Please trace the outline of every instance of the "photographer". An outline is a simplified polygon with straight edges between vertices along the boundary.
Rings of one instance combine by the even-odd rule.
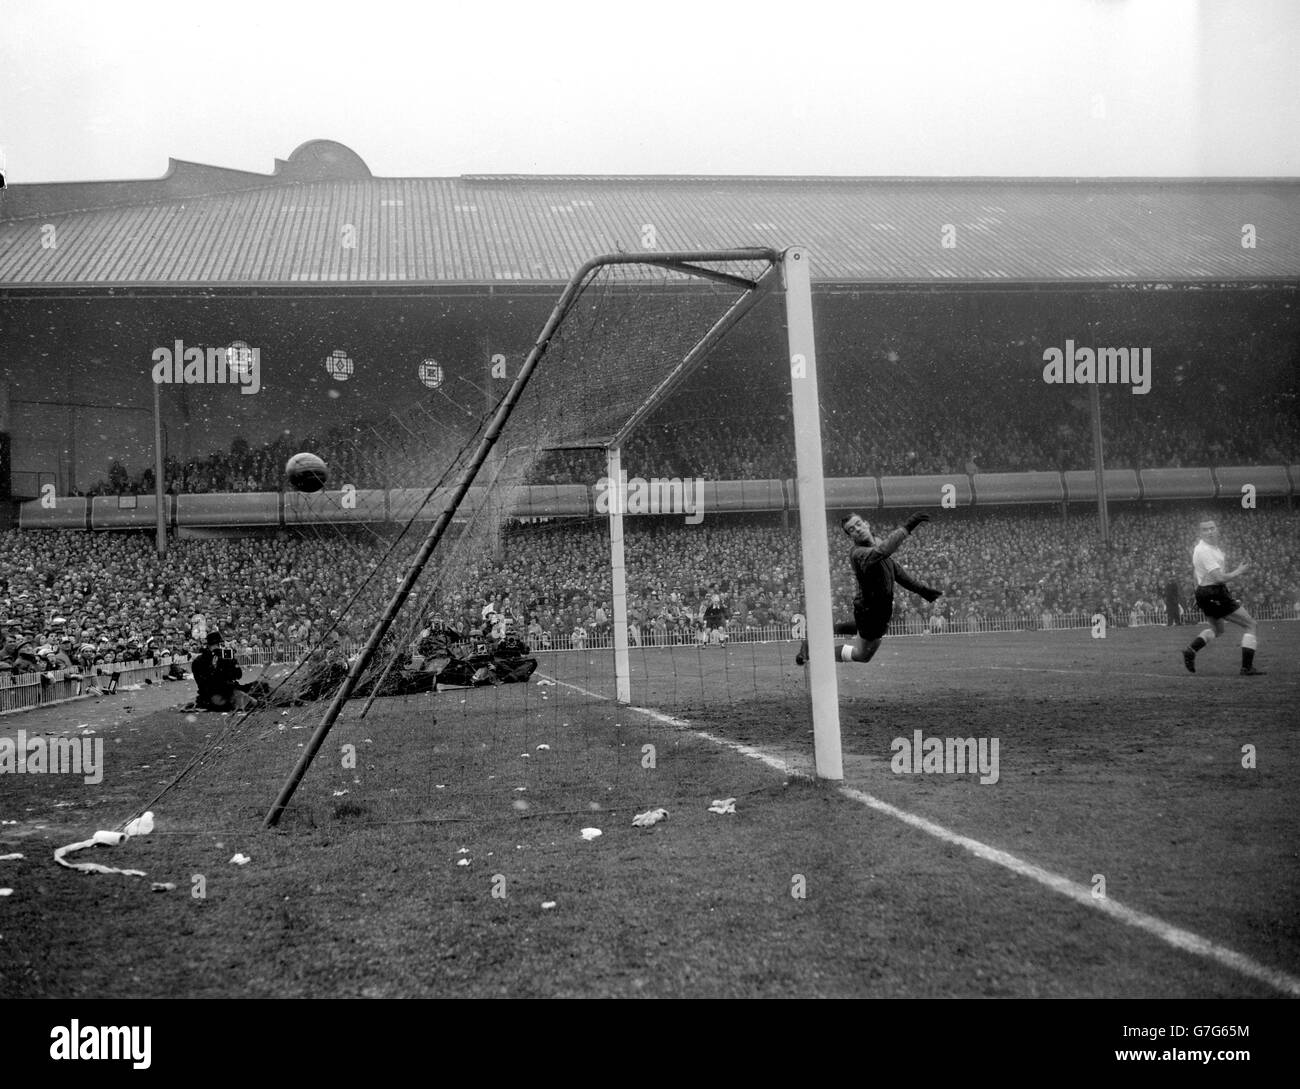
[[[255,702],[239,682],[243,672],[235,658],[234,651],[223,647],[223,639],[219,630],[213,630],[207,634],[205,647],[194,659],[191,665],[192,673],[197,686],[196,706],[206,710],[225,711],[242,711],[251,707]]]

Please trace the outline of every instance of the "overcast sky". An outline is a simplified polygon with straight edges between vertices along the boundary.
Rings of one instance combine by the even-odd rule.
[[[158,177],[172,157],[266,173],[305,140],[328,137],[352,147],[378,176],[443,176],[467,173],[656,173],[889,175],[1300,176],[1300,3],[1290,0],[787,0],[777,3],[732,0],[417,2],[250,2],[9,0],[0,31],[0,153],[9,182]]]

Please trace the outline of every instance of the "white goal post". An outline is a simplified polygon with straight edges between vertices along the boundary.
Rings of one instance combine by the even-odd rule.
[[[818,777],[836,780],[843,778],[830,582],[820,412],[811,292],[810,260],[807,249],[793,246],[781,252],[777,263],[784,292],[797,472],[797,484],[807,635],[809,645],[808,686]],[[627,509],[627,482],[622,472],[621,441],[645,412],[638,413],[606,449],[606,470],[610,488],[609,523],[613,600],[613,643],[617,701],[631,703],[626,571],[624,557],[624,513]],[[678,254],[684,262],[694,263],[699,257]],[[661,393],[647,408],[663,399]]]

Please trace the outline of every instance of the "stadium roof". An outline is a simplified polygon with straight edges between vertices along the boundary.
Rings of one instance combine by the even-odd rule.
[[[662,251],[803,244],[813,252],[815,280],[844,283],[1256,283],[1300,281],[1300,179],[1070,179],[468,175],[457,178],[375,178],[354,151],[332,141],[310,141],[266,175],[172,160],[164,177],[154,180],[16,185],[0,194],[0,290],[79,289],[528,284],[562,284],[582,262],[596,254],[653,247]]]

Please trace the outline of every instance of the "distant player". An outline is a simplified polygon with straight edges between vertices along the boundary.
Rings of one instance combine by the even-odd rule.
[[[720,594],[714,593],[701,612],[701,618],[705,631],[705,642],[709,644],[720,645],[727,642],[728,634],[726,625],[729,618],[729,612],[722,603]]]
[[[1196,654],[1218,635],[1225,633],[1224,620],[1245,629],[1241,641],[1241,675],[1256,676],[1265,673],[1255,668],[1253,662],[1257,644],[1256,621],[1228,592],[1227,582],[1245,573],[1250,566],[1244,562],[1232,571],[1226,571],[1225,555],[1219,546],[1219,530],[1213,518],[1200,522],[1200,537],[1193,551],[1196,603],[1213,626],[1202,631],[1183,652],[1183,660],[1188,671],[1194,673]]]
[[[854,623],[836,625],[836,634],[856,633],[855,641],[836,646],[835,655],[838,661],[869,662],[876,652],[887,630],[892,614],[895,583],[931,602],[942,596],[942,592],[920,583],[893,560],[892,555],[920,524],[929,521],[928,515],[918,513],[913,515],[881,541],[877,541],[868,522],[856,513],[842,520],[841,527],[852,541],[850,561],[859,588],[854,600]],[[805,638],[796,657],[796,665],[803,665],[808,659],[808,642]]]

